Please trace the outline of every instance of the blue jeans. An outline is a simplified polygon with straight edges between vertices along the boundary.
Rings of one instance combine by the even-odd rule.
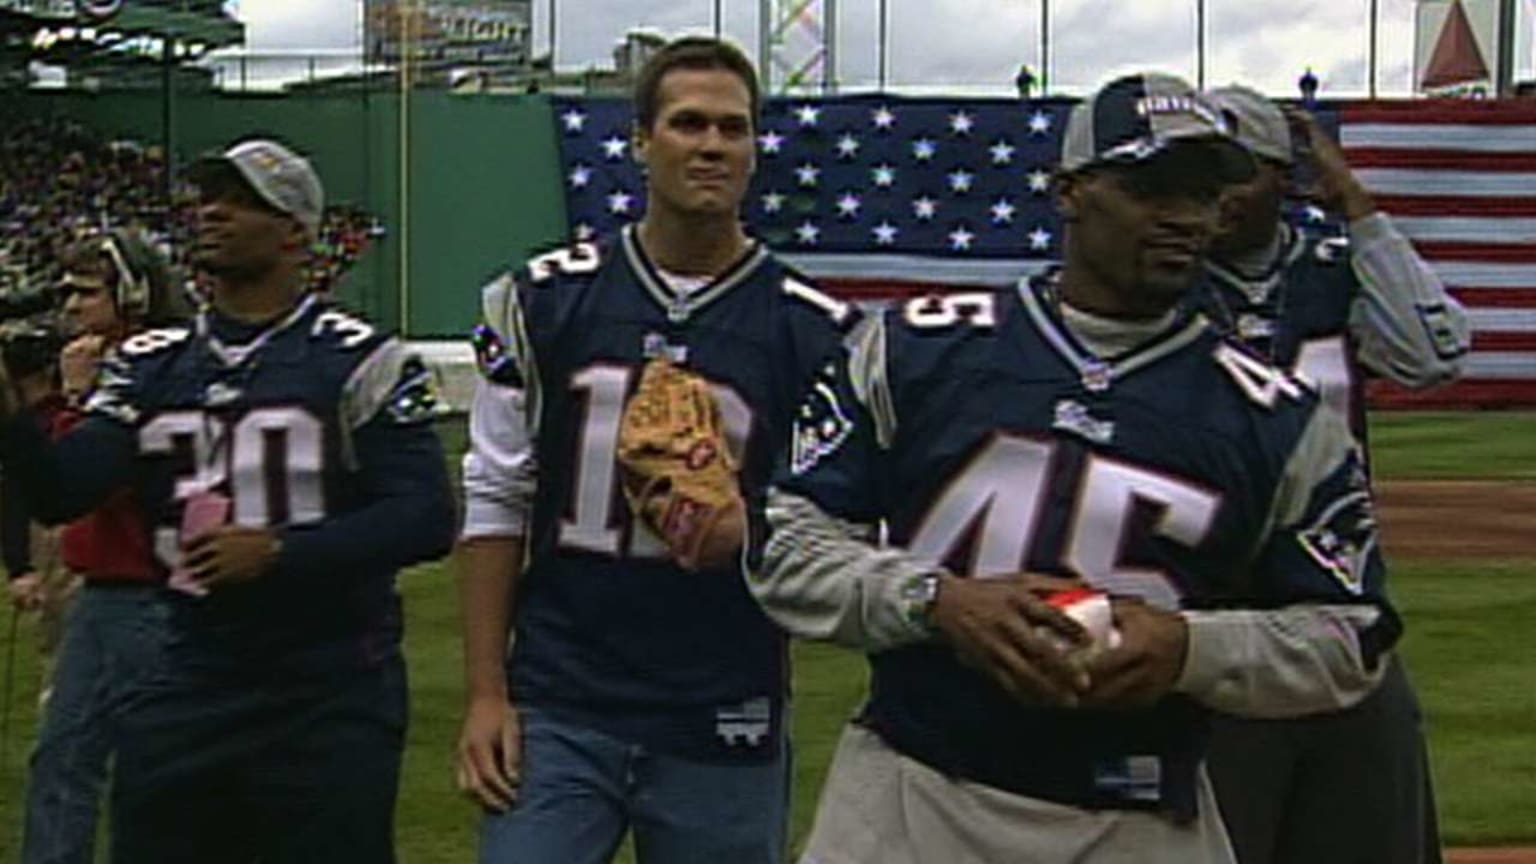
[[[644,864],[781,864],[785,854],[790,784],[789,743],[783,742],[777,758],[766,763],[726,764],[697,762],[657,753],[590,728],[554,718],[538,709],[523,707],[521,715],[523,735],[522,778],[519,802],[507,813],[485,815],[481,828],[480,864],[604,864],[612,859],[627,829],[633,828],[637,860]]]
[[[76,599],[68,618],[53,677],[53,686],[30,763],[23,856],[24,864],[73,864],[93,861],[96,823],[117,723],[137,687],[156,674],[159,667],[166,612],[157,585],[104,585],[87,583]]]

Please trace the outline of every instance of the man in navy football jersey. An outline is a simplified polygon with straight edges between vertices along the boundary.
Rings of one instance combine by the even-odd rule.
[[[743,231],[738,211],[754,167],[758,90],[752,66],[735,47],[713,39],[681,39],[659,52],[638,77],[634,154],[646,167],[648,204],[643,219],[613,237],[544,254],[485,288],[483,325],[476,337],[482,372],[471,414],[471,448],[465,459],[466,518],[461,545],[468,705],[457,759],[460,787],[487,810],[481,837],[481,861],[561,864],[608,861],[631,828],[640,861],[772,864],[783,856],[789,792],[785,643],[746,591],[738,567],[740,537],[725,541],[732,554],[688,570],[624,505],[615,453],[623,410],[648,359],[662,357],[708,381],[737,465],[740,491],[750,508],[759,506],[799,395],[839,345],[854,310],[817,292]]]
[[[1068,229],[1063,269],[1006,290],[923,297],[859,325],[846,363],[814,384],[767,505],[767,536],[752,545],[752,590],[772,616],[794,634],[836,641],[870,654],[871,698],[844,736],[826,784],[804,862],[820,864],[903,864],[932,861],[1231,862],[1231,853],[1203,767],[1205,718],[1211,709],[1256,716],[1288,716],[1337,708],[1368,693],[1397,634],[1397,619],[1382,599],[1371,502],[1359,454],[1341,418],[1298,381],[1226,341],[1184,302],[1216,222],[1218,193],[1255,170],[1216,112],[1178,79],[1150,74],[1117,79],[1073,111],[1066,133],[1058,195]],[[1040,596],[1067,584],[1110,594],[1115,630],[1091,642]],[[890,543],[872,545],[868,527],[882,524]]]
[[[1231,189],[1223,199],[1224,223],[1197,297],[1214,323],[1273,364],[1312,379],[1328,401],[1346,413],[1362,446],[1366,443],[1365,378],[1377,375],[1417,389],[1455,379],[1470,343],[1465,312],[1351,172],[1338,145],[1305,114],[1289,117],[1259,92],[1236,86],[1213,91],[1209,96],[1234,122],[1237,135],[1259,164],[1254,180]],[[1299,860],[1317,864],[1375,859],[1409,863],[1439,860],[1439,840],[1418,704],[1401,663],[1394,658],[1379,690],[1351,710],[1292,721],[1218,718],[1210,752],[1212,777],[1239,860],[1248,864]],[[1282,216],[1297,151],[1310,152],[1323,206],[1349,220],[1349,237],[1330,237],[1290,226]],[[1293,129],[1305,139],[1293,143]]]
[[[124,340],[105,362],[81,424],[51,445],[23,416],[5,424],[5,470],[18,473],[39,513],[60,521],[86,512],[124,482],[134,484],[172,600],[163,628],[161,672],[126,698],[118,734],[112,819],[114,862],[393,862],[392,820],[407,713],[396,570],[446,553],[453,535],[453,503],[439,444],[430,424],[433,408],[429,371],[401,342],[303,292],[303,268],[324,205],[320,181],[306,161],[277,142],[252,139],[195,166],[201,194],[196,262],[215,277],[212,301],[191,327],[148,330]]]

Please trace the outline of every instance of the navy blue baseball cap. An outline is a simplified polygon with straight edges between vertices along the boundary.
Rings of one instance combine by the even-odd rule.
[[[1255,169],[1251,154],[1233,137],[1233,130],[1219,108],[1206,100],[1190,84],[1174,76],[1158,73],[1142,73],[1115,79],[1073,109],[1067,124],[1060,163],[1061,171],[1070,173],[1101,165],[1133,165],[1147,162],[1174,149],[1197,146],[1209,153],[1209,166],[1217,178],[1226,183],[1241,183],[1253,177]]]

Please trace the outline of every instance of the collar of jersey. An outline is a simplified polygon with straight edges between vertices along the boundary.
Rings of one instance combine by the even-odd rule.
[[[1111,382],[1120,380],[1180,350],[1199,338],[1208,326],[1206,319],[1198,313],[1178,315],[1168,328],[1137,346],[1114,357],[1100,358],[1082,344],[1061,319],[1054,296],[1054,280],[1059,274],[1059,270],[1045,275],[1019,280],[1018,295],[1032,324],[1052,348],[1085,379],[1107,374]]]
[[[630,224],[621,230],[621,243],[630,268],[647,293],[667,311],[669,319],[678,322],[685,321],[695,312],[722,296],[747,279],[768,256],[762,244],[753,241],[746,252],[723,273],[698,291],[685,295],[674,291],[648,256],[639,241],[636,225]]]
[[[1242,274],[1234,268],[1213,259],[1208,260],[1206,267],[1213,280],[1215,288],[1227,287],[1244,297],[1250,306],[1260,306],[1271,298],[1284,282],[1286,270],[1305,253],[1306,236],[1288,225],[1281,225],[1287,239],[1281,242],[1279,253],[1262,273],[1252,276]]]
[[[305,316],[319,301],[318,295],[310,294],[304,297],[290,312],[243,344],[237,345],[226,345],[213,331],[211,317],[213,313],[211,309],[206,308],[199,313],[196,320],[197,335],[215,357],[228,368],[241,365],[275,337],[293,326]]]

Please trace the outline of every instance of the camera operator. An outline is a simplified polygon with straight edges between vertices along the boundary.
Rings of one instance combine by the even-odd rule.
[[[41,668],[39,704],[48,698],[52,662],[62,631],[63,612],[75,587],[70,576],[57,567],[56,531],[32,524],[27,504],[15,484],[6,483],[0,498],[0,555],[9,577],[7,587],[11,602],[22,611],[38,611],[38,656]],[[58,378],[58,358],[63,341],[52,321],[9,316],[15,306],[0,307],[0,351],[13,376],[19,400],[38,418],[50,416],[64,406]]]

